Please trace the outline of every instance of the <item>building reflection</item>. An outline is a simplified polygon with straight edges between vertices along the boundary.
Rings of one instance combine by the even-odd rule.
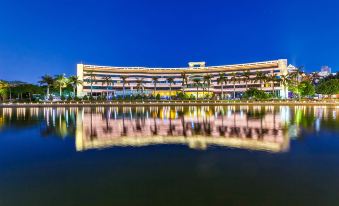
[[[112,108],[87,108],[77,115],[78,122],[76,132],[76,147],[77,151],[118,146],[141,146],[167,144],[182,144],[195,149],[205,149],[209,146],[217,146],[241,148],[252,150],[262,150],[274,152],[282,152],[288,150],[289,144],[289,139],[281,121],[280,113],[275,112],[274,108],[267,113],[265,108],[241,108],[237,111],[235,107],[128,107],[121,108],[114,107]]]
[[[197,149],[205,149],[212,146],[239,148],[251,150],[260,150],[272,152],[283,152],[289,150],[290,139],[299,139],[304,137],[303,133],[319,133],[322,129],[331,130],[337,130],[339,107],[315,106],[311,107],[301,106],[215,106],[211,107],[205,106],[198,107],[194,106],[190,107],[174,106],[170,107],[102,107],[84,108],[80,107],[68,108],[1,108],[0,113],[0,131],[7,128],[39,127],[41,137],[75,138],[75,146],[77,151],[114,147],[158,145],[175,144],[186,145],[190,148]]]

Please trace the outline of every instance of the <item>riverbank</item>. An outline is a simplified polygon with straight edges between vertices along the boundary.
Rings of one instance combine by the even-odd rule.
[[[283,105],[290,106],[299,105],[304,106],[302,105],[309,106],[339,106],[339,101],[333,101],[335,100],[327,101],[267,101],[210,101],[204,101],[114,101],[92,102],[55,102],[33,103],[1,103],[0,108],[5,108],[28,107],[80,107],[103,106],[218,106],[237,105],[260,106],[285,106]]]

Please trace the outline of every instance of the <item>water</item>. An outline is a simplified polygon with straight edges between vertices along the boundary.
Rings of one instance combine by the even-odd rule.
[[[298,106],[294,107],[250,106],[218,106],[214,107],[107,107],[85,108],[34,108],[0,109],[0,205],[163,205],[337,205],[339,200],[339,107],[312,107]]]

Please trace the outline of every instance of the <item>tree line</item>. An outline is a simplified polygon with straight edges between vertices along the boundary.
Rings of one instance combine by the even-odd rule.
[[[261,71],[257,71],[254,76],[248,69],[242,72],[235,72],[228,74],[221,72],[217,75],[216,81],[221,90],[220,99],[225,99],[224,90],[225,86],[233,86],[232,98],[236,100],[236,84],[244,83],[245,89],[242,98],[255,98],[259,99],[272,98],[278,98],[275,88],[276,84],[284,86],[286,95],[290,90],[294,98],[311,97],[316,93],[326,95],[339,94],[339,72],[335,75],[330,75],[319,80],[319,76],[315,73],[307,74],[300,67],[289,73],[280,75],[273,72],[267,73]],[[89,99],[93,97],[93,85],[101,81],[102,86],[106,86],[106,94],[101,94],[102,97],[108,99],[110,91],[114,92],[115,83],[109,75],[104,76],[99,80],[94,72],[91,71],[84,74],[84,79],[83,81],[77,76],[66,77],[64,74],[55,76],[45,75],[41,77],[38,85],[26,83],[18,81],[8,81],[0,80],[0,99],[2,100],[22,99],[32,99],[33,95],[44,95],[44,99],[53,99],[51,91],[62,99],[67,98],[63,91],[66,90],[68,94],[67,97],[73,99],[77,97],[77,93],[76,89],[78,85],[82,85],[84,81],[88,83],[90,87]],[[186,94],[186,90],[189,86],[195,88],[196,92],[195,98],[198,99],[199,90],[208,94],[202,98],[208,99],[215,98],[214,94],[210,95],[210,90],[212,83],[213,75],[209,74],[205,74],[199,77],[194,77],[190,79],[188,73],[182,72],[180,76],[181,80],[181,85],[182,91],[176,96],[182,99],[189,98]],[[126,86],[131,84],[130,76],[122,75],[120,77],[123,93],[122,98],[126,98]],[[143,78],[137,78],[133,81],[136,83],[135,89],[142,95],[145,90],[145,82]],[[167,77],[166,80],[169,85],[170,94],[168,98],[172,99],[175,95],[172,95],[172,87],[176,82],[174,77]],[[151,81],[154,86],[153,89],[154,94],[157,92],[160,77],[153,76]],[[272,92],[269,94],[264,91],[265,85],[269,85]],[[259,84],[259,88],[248,88],[251,83]]]

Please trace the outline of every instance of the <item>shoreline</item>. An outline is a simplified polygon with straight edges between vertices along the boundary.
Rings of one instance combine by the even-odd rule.
[[[1,103],[0,108],[23,108],[28,107],[26,108],[33,107],[86,107],[109,106],[169,106],[339,106],[339,101],[323,102],[311,101],[313,102],[307,101],[288,101],[256,102],[249,101],[247,102],[243,102],[221,101],[203,101],[199,102],[191,101],[169,101],[147,102],[136,102],[123,101],[119,102],[63,102],[41,103]]]

